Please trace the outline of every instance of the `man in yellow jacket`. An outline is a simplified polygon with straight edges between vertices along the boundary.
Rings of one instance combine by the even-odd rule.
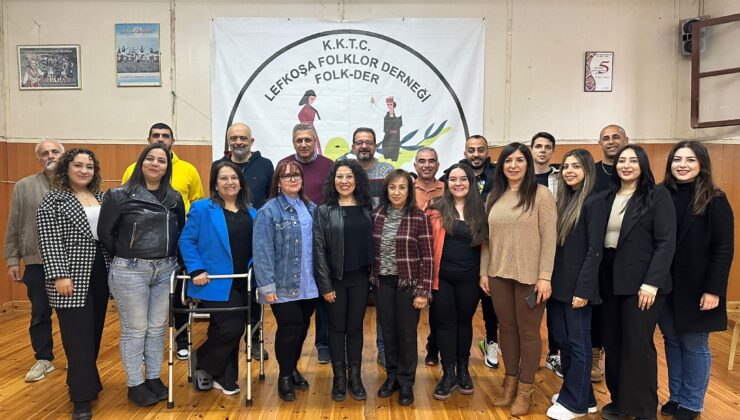
[[[165,144],[172,153],[172,173],[171,184],[173,188],[181,194],[185,205],[186,214],[189,211],[190,203],[204,197],[204,191],[202,185],[200,176],[196,168],[190,163],[180,159],[172,150],[175,139],[171,128],[166,123],[156,123],[149,130],[148,142],[151,144],[156,142]],[[133,162],[126,170],[122,177],[122,184],[128,180],[136,166]]]
[[[171,186],[182,195],[186,213],[189,211],[190,203],[198,200],[204,197],[204,191],[202,185],[200,176],[196,168],[190,163],[183,160],[179,159],[172,149],[175,140],[172,129],[166,123],[155,123],[149,130],[148,142],[151,144],[156,142],[165,144],[172,154],[172,169]],[[177,338],[177,358],[181,360],[186,360],[189,356],[187,345],[187,338],[185,334],[180,334]],[[187,314],[175,314],[175,325],[178,329],[187,322]],[[124,184],[130,177],[135,167],[135,161],[127,168],[122,177],[122,184]],[[180,294],[182,285],[182,281],[178,281],[176,295]],[[178,299],[175,299],[175,306],[181,305]]]

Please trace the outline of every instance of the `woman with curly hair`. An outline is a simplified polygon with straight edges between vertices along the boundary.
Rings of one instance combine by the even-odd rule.
[[[335,162],[324,184],[325,203],[318,207],[313,230],[313,246],[315,274],[320,293],[328,304],[329,326],[329,344],[334,378],[332,388],[332,400],[344,401],[347,385],[345,350],[349,369],[349,391],[354,400],[366,400],[367,394],[361,379],[361,367],[363,340],[363,323],[369,291],[368,281],[373,260],[373,246],[369,182],[366,173],[355,160],[344,160]]]
[[[110,259],[98,239],[97,227],[103,195],[100,191],[101,180],[99,163],[93,152],[87,149],[76,148],[68,151],[62,155],[55,170],[51,188],[38,207],[37,218],[40,250],[43,258],[47,292],[50,304],[56,310],[64,349],[68,360],[67,381],[70,399],[74,405],[72,417],[76,419],[87,419],[92,417],[91,401],[97,398],[102,386],[96,364],[105,320],[109,292],[107,278]]]

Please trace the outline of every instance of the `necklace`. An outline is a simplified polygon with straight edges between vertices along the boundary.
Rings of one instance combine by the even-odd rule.
[[[87,207],[98,206],[99,204],[97,200],[94,195],[90,194],[82,193],[75,193],[75,195],[78,200],[83,207]]]
[[[602,164],[601,167],[604,173],[608,175],[608,176],[612,176],[612,173],[608,172],[605,168],[605,165],[602,160]]]

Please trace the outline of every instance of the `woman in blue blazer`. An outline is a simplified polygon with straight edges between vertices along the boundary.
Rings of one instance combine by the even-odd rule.
[[[249,204],[249,190],[241,170],[231,162],[221,162],[213,167],[210,178],[211,198],[192,203],[186,224],[179,241],[180,251],[191,279],[188,284],[188,296],[202,300],[201,308],[217,308],[246,306],[248,299],[246,280],[242,279],[209,280],[208,275],[247,273],[252,257],[252,236],[255,211]],[[206,390],[212,388],[220,389],[226,395],[239,394],[238,377],[238,361],[240,340],[245,328],[245,312],[212,312],[206,340],[197,350],[195,361],[196,370],[194,383],[197,390]]]

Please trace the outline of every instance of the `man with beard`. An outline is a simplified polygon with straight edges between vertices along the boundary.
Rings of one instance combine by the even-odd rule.
[[[318,137],[312,124],[304,123],[294,125],[292,136],[295,153],[284,158],[280,161],[289,160],[300,164],[303,169],[303,188],[307,197],[318,206],[323,203],[323,184],[331,169],[333,162],[325,156],[318,154],[317,141]],[[323,298],[319,298],[316,306],[315,329],[315,345],[317,349],[317,361],[321,364],[327,364],[331,362],[329,348],[327,303]]]
[[[385,177],[395,168],[390,164],[378,161],[374,156],[377,146],[375,133],[373,129],[365,127],[358,127],[353,134],[353,143],[351,149],[352,153],[356,156],[358,162],[367,174],[370,182],[370,192],[373,202],[373,207],[377,206],[383,191],[383,184]]]
[[[254,142],[250,127],[243,123],[239,122],[230,126],[227,131],[227,139],[230,152],[230,156],[226,156],[213,162],[212,169],[220,162],[231,161],[237,165],[242,171],[246,181],[250,189],[251,204],[255,209],[259,209],[267,199],[274,170],[273,164],[269,159],[262,156],[260,152],[251,150]]]
[[[172,150],[175,140],[172,129],[167,124],[159,122],[151,126],[147,140],[149,144],[156,143],[163,143],[170,151],[172,159],[172,165],[171,186],[182,195],[186,213],[190,210],[190,203],[204,197],[204,192],[199,174],[196,168],[190,163],[180,159]],[[177,336],[177,348],[176,357],[181,360],[186,360],[189,356],[186,333]],[[175,316],[175,327],[178,329],[187,323],[187,314],[178,312]],[[136,163],[134,162],[127,168],[122,177],[122,185],[127,182],[134,170]],[[178,280],[175,296],[180,296],[183,282]],[[180,299],[175,299],[173,305],[179,308],[183,308]]]
[[[213,173],[213,169],[218,163],[231,161],[240,168],[249,187],[251,204],[255,209],[259,209],[267,199],[269,192],[274,170],[273,164],[268,158],[262,157],[260,151],[251,151],[254,141],[250,127],[243,123],[238,122],[231,125],[227,130],[227,140],[230,151],[230,156],[226,156],[212,163],[211,174]],[[261,318],[261,309],[252,293],[251,310],[252,329],[253,333],[251,339],[252,347],[251,354],[252,358],[260,358],[259,343],[259,336],[256,327]],[[262,354],[264,360],[269,359],[269,354],[265,349]],[[245,335],[245,342],[251,338]]]
[[[25,377],[26,382],[37,382],[54,370],[53,362],[53,348],[51,310],[46,290],[43,264],[38,245],[36,214],[39,204],[44,196],[50,189],[50,185],[57,162],[64,150],[63,146],[54,140],[45,140],[36,145],[35,152],[37,161],[42,168],[42,172],[25,177],[18,181],[13,188],[11,206],[8,222],[4,247],[4,254],[8,268],[9,281],[22,282],[27,286],[27,295],[31,305],[31,317],[29,329],[30,338],[36,361]],[[20,271],[20,259],[24,261],[25,269],[21,278]]]
[[[465,141],[464,158],[458,163],[470,165],[476,177],[475,182],[484,204],[493,185],[493,181],[495,165],[491,162],[488,152],[488,142],[482,135],[472,135]],[[498,357],[500,353],[498,342],[498,321],[491,298],[481,290],[481,304],[486,333],[486,339],[479,341],[479,349],[483,353],[485,365],[491,368],[498,368],[499,364]],[[447,170],[440,180],[444,182],[447,176]]]

